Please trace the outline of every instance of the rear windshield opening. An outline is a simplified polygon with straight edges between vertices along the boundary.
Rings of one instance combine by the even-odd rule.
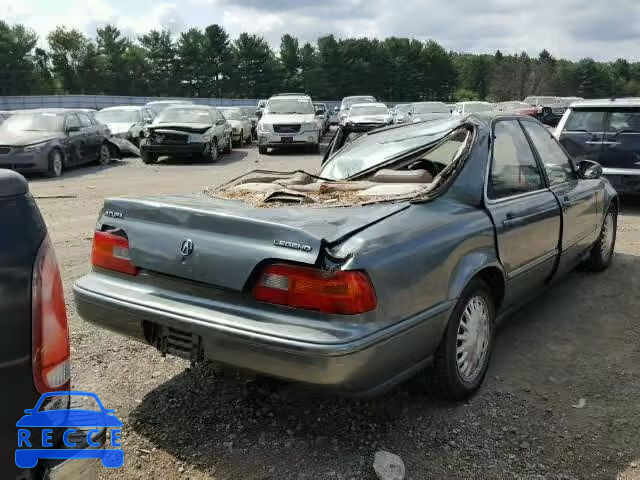
[[[244,201],[247,206],[267,208],[291,206],[318,207],[329,207],[362,205],[375,202],[404,201],[426,196],[431,192],[445,184],[451,173],[455,171],[471,143],[472,130],[464,126],[425,141],[422,148],[414,149],[396,158],[384,159],[378,163],[379,167],[370,168],[356,179],[351,179],[346,176],[333,179],[302,172],[277,172],[253,171],[221,187],[208,189],[205,193],[215,198]]]

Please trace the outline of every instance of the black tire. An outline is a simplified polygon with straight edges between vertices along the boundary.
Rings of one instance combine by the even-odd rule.
[[[99,165],[104,166],[108,165],[111,161],[111,150],[107,142],[103,142],[100,146],[98,154],[98,158],[97,160]]]
[[[157,163],[158,159],[158,155],[157,153],[149,152],[142,150],[140,153],[143,163],[148,164],[153,164]]]
[[[307,149],[308,152],[312,154],[316,154],[319,153],[319,143],[315,144],[313,144],[308,146]]]
[[[605,216],[598,239],[592,248],[589,257],[585,263],[585,267],[588,271],[597,272],[601,272],[607,269],[611,263],[615,247],[617,232],[617,211],[616,207],[612,205]]]
[[[495,309],[492,295],[489,286],[482,280],[476,277],[464,289],[449,320],[444,336],[434,356],[432,367],[419,374],[418,380],[433,396],[444,399],[460,401],[468,398],[476,392],[482,383],[487,371],[493,347],[495,324]],[[472,301],[479,301],[483,303],[488,317],[488,328],[484,353],[469,378],[464,378],[458,365],[459,348],[462,341],[458,339],[458,335],[463,333],[461,325],[465,311]]]
[[[208,152],[205,157],[207,161],[211,162],[215,162],[219,159],[220,153],[218,142],[216,138],[213,138],[209,150],[208,148]]]
[[[268,151],[268,150],[266,146],[259,146],[258,149],[259,154],[264,155],[266,155]]]
[[[64,156],[59,148],[54,148],[49,152],[47,166],[47,170],[44,175],[49,178],[55,178],[61,176],[65,166]]]
[[[252,134],[251,134],[245,139],[245,143],[246,145],[250,145],[252,144],[252,140],[253,140]]]
[[[223,151],[225,154],[229,154],[232,153],[233,147],[232,137],[233,136],[229,135],[229,139],[224,148]]]

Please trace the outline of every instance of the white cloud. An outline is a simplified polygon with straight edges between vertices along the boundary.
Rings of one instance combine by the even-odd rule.
[[[151,0],[21,0],[0,0],[4,20],[24,23],[37,31],[42,39],[56,25],[75,27],[93,36],[97,27],[111,22],[131,37],[154,28],[167,28],[176,34],[194,25],[201,28],[213,23],[221,23],[233,38],[245,31],[262,35],[276,48],[283,33],[291,33],[303,41],[314,41],[320,36],[332,33],[338,37],[363,36],[382,38],[390,35],[423,39],[433,38],[448,49],[475,52],[494,52],[497,48],[506,53],[517,53],[524,50],[533,56],[545,48],[557,57],[579,58],[589,56],[602,60],[614,59],[621,56],[636,60],[640,59],[637,41],[640,36],[640,2],[636,0],[482,0],[457,0],[448,2],[443,0],[207,0],[171,0],[156,4]]]

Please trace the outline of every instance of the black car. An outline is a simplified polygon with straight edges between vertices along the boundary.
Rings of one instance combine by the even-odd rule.
[[[11,480],[61,478],[72,480],[93,478],[91,470],[96,466],[82,461],[40,460],[34,469],[19,469],[15,464],[17,430],[16,423],[22,416],[26,408],[32,408],[44,392],[62,392],[70,390],[70,345],[63,287],[52,244],[47,233],[47,228],[33,199],[29,193],[27,182],[19,173],[0,169],[0,224],[12,226],[5,229],[0,237],[0,291],[2,295],[0,303],[0,382],[8,391],[0,397],[0,478]],[[64,394],[52,397],[42,406],[43,410],[68,408],[71,403],[69,395]],[[61,429],[53,429],[51,442],[54,449],[65,448]],[[86,436],[77,428],[74,438],[77,442],[76,448],[86,448]]]
[[[567,151],[576,159],[588,159],[596,161],[602,165],[604,174],[619,192],[640,193],[640,99],[587,100],[574,103],[565,113],[556,130],[556,135]]]
[[[49,177],[59,177],[66,168],[96,161],[103,166],[120,153],[109,140],[107,133],[89,113],[80,110],[60,109],[39,109],[30,111],[20,111],[7,118],[0,126],[0,167],[23,172],[40,172]]]
[[[159,156],[182,157],[197,157],[212,161],[217,160],[221,152],[230,153],[232,149],[232,128],[220,111],[213,107],[198,105],[179,105],[165,108],[144,130],[144,137],[140,143],[140,154],[144,163],[149,164],[157,163]]]

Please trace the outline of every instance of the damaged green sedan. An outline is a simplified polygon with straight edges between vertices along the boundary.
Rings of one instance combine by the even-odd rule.
[[[618,198],[596,163],[585,161],[576,166],[555,139],[535,119],[485,113],[380,129],[358,137],[331,155],[318,173],[253,171],[226,185],[196,194],[106,199],[94,236],[91,271],[73,287],[79,314],[87,321],[197,362],[205,359],[319,388],[355,395],[379,393],[411,377],[446,399],[465,399],[479,388],[486,373],[493,348],[496,322],[538,290],[582,262],[593,270],[604,270],[611,261],[615,244]]]

